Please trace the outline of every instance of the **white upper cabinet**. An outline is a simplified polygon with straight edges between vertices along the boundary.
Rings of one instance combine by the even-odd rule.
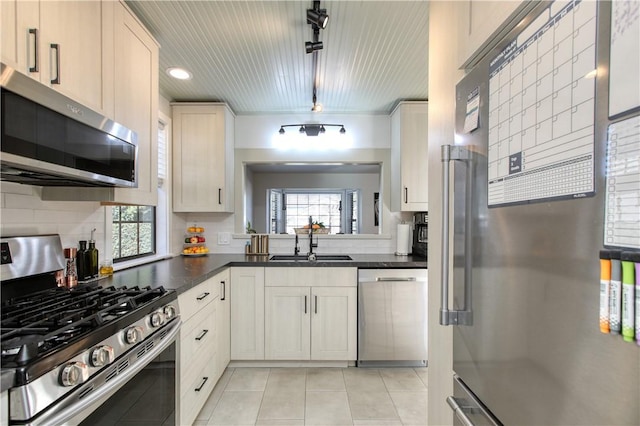
[[[234,204],[233,167],[234,114],[225,104],[215,103],[172,103],[173,127],[173,212],[232,212]]]
[[[428,111],[427,102],[412,101],[400,103],[391,114],[391,211],[428,211]]]
[[[115,188],[113,202],[138,205],[157,205],[157,177],[158,103],[159,92],[158,73],[159,49],[157,43],[130,11],[122,3],[116,3],[114,19],[114,36],[113,40],[115,47],[114,67],[115,71],[113,84],[114,88],[114,117],[115,121],[136,132],[138,144],[137,171],[137,188],[133,189]]]
[[[103,82],[112,65],[107,59],[108,52],[103,51],[103,32],[106,22],[102,1],[25,1],[5,0],[1,2],[2,24],[2,61],[19,71],[62,93],[76,101],[99,112],[105,112],[108,106]]]

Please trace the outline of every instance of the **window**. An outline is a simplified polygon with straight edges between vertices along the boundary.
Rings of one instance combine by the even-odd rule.
[[[113,255],[114,262],[122,261],[155,253],[155,208],[152,206],[112,206],[112,233]]]
[[[330,234],[359,234],[359,201],[358,190],[347,190],[281,189],[270,189],[269,194],[269,213],[270,233],[295,233],[294,228],[301,228],[308,224],[310,215],[314,222],[322,223],[328,230]]]

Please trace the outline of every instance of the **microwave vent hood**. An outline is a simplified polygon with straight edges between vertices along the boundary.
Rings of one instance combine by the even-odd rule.
[[[4,64],[0,64],[1,117],[0,136],[0,150],[1,180],[43,187],[78,187],[137,188],[137,169],[136,165],[138,153],[137,136],[135,132],[88,108]]]

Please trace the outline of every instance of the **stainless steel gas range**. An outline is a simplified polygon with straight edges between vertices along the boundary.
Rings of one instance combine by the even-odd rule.
[[[175,385],[176,381],[175,342],[181,323],[175,291],[155,288],[101,286],[100,281],[68,289],[57,285],[64,263],[63,252],[59,235],[1,238],[0,243],[2,249],[1,355],[2,378],[9,376],[9,424],[115,424],[121,422],[175,424]]]

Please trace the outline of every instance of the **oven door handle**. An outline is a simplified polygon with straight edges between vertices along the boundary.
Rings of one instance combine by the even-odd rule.
[[[152,361],[157,356],[173,343],[174,343],[180,330],[181,322],[179,318],[164,338],[149,351],[139,358],[138,362],[123,371],[96,392],[92,392],[82,399],[68,406],[64,406],[64,398],[60,404],[52,406],[42,415],[26,425],[39,425],[64,424],[73,419],[74,423],[79,423],[91,413],[85,413],[84,417],[79,419],[77,417],[80,413],[93,406],[94,409],[104,402],[109,398]]]

